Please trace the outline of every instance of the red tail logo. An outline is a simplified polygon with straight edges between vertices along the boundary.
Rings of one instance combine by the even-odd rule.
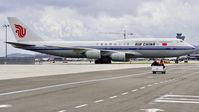
[[[26,34],[26,28],[25,28],[20,25],[15,24],[16,32],[18,34],[19,38],[24,38],[24,37]]]

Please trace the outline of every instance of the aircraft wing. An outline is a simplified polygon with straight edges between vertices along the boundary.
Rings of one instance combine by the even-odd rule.
[[[50,48],[54,48],[67,49],[72,50],[78,53],[84,53],[89,50],[91,50],[91,48],[83,48],[79,47],[67,46],[58,46],[50,45],[46,45],[44,46]]]
[[[140,56],[141,54],[137,52],[133,51],[127,52],[123,52],[112,50],[100,50],[101,51],[101,55],[104,56],[109,56],[114,53],[125,53],[127,57],[128,58],[132,58],[136,56]],[[98,50],[98,49],[91,48],[73,47],[69,46],[71,47],[65,46],[57,46],[51,45],[53,46],[49,45],[46,45],[46,47],[50,47],[54,48],[54,47],[58,48],[69,49],[74,50],[76,52],[81,53],[85,53],[86,51],[93,50]]]
[[[40,46],[40,47],[43,45],[39,45],[33,44],[25,43],[11,42],[5,42],[12,45],[15,47],[35,47]],[[83,48],[71,47],[64,47],[56,46],[44,45],[44,47],[53,48],[62,48],[74,50],[83,50],[81,51],[86,50],[87,50],[87,48]]]
[[[46,47],[59,48],[66,49],[70,49],[78,53],[84,54],[88,51],[95,51],[99,50],[101,52],[101,56],[106,56],[111,57],[112,54],[117,53],[124,53],[126,56],[126,58],[133,58],[141,56],[142,54],[139,53],[135,51],[128,51],[130,52],[126,51],[122,52],[121,51],[109,50],[102,50],[91,48],[76,47],[66,46],[58,46],[50,45],[46,45]]]
[[[59,46],[49,45],[45,45],[45,47],[54,48],[60,48],[65,49],[78,50],[84,50],[82,51],[87,50],[90,48],[83,48],[70,46]]]
[[[120,52],[122,51],[108,50],[97,49],[91,48],[76,47],[70,46],[65,46],[49,45],[40,45],[25,43],[9,42],[6,43],[13,45],[14,47],[21,48],[25,48],[23,49],[31,47],[38,47],[36,46],[51,48],[67,49],[72,50],[76,52],[81,54],[85,54],[88,51],[99,51],[101,55],[102,56],[106,56],[111,57],[112,54],[116,53],[120,53],[125,54],[126,58],[132,58],[140,56],[141,54],[135,51],[126,51]]]

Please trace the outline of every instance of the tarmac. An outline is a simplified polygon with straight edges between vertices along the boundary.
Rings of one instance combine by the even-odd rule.
[[[63,64],[60,63],[56,64],[47,64],[25,65],[0,65],[0,80],[10,79],[23,78],[30,77],[47,76],[54,75],[67,74],[76,73],[91,72],[95,71],[112,70],[116,70],[120,69],[133,68],[148,67],[151,65],[149,64],[104,64],[103,66],[101,65],[96,65],[92,63],[75,63]]]
[[[120,65],[89,65],[88,68],[100,66],[108,69],[106,69],[91,71],[85,71],[77,73],[63,72],[56,72],[62,74],[56,75],[51,72],[55,67],[51,65],[47,67],[42,65],[38,68],[33,65],[29,66],[37,77],[16,77],[5,80],[0,80],[0,112],[159,112],[163,111],[166,112],[198,112],[199,108],[199,90],[198,86],[199,78],[199,64],[183,64],[167,66],[167,74],[152,74],[150,66],[146,64],[139,67],[136,65]],[[45,72],[55,75],[47,76],[45,75],[41,76],[37,75]],[[68,67],[65,65],[57,70],[63,70]],[[47,68],[43,71],[36,71],[36,69],[41,69],[42,67]],[[25,66],[22,66],[13,65],[15,69],[18,70],[16,67],[20,68]],[[121,68],[116,66],[132,66],[127,68],[125,67]],[[12,72],[18,74],[18,71]],[[24,70],[28,71],[26,67]],[[5,69],[3,73],[6,74]],[[30,72],[24,72],[24,74],[28,73]],[[109,69],[115,67],[115,69]]]

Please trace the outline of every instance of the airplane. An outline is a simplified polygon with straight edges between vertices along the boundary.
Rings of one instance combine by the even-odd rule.
[[[119,40],[105,41],[46,41],[39,36],[30,29],[17,18],[15,17],[8,17],[8,20],[14,35],[17,41],[18,42],[6,42],[16,48],[32,51],[51,55],[63,57],[68,58],[83,58],[94,59],[96,64],[111,64],[112,61],[128,61],[132,58],[159,58],[178,57],[189,54],[195,50],[195,47],[188,43],[183,40],[175,38],[136,38]]]

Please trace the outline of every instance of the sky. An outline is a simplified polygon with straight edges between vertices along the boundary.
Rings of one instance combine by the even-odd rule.
[[[108,32],[113,32],[120,33],[125,30],[130,33],[134,33],[134,36],[128,36],[127,38],[155,37],[166,38],[175,38],[176,33],[183,33],[186,37],[186,41],[190,43],[195,45],[199,45],[199,4],[199,0],[0,0],[0,25],[8,24],[7,17],[17,17],[21,20],[34,31],[39,35],[46,40],[56,41],[58,40],[71,41],[80,40],[84,41],[95,40],[110,40],[123,39],[122,35],[118,34],[105,34]],[[0,56],[4,56],[5,44],[5,28],[1,27],[0,30]],[[21,50],[14,48],[9,45],[8,48],[8,53],[33,53],[27,51]],[[10,28],[8,28],[8,41],[16,41],[12,32]]]

